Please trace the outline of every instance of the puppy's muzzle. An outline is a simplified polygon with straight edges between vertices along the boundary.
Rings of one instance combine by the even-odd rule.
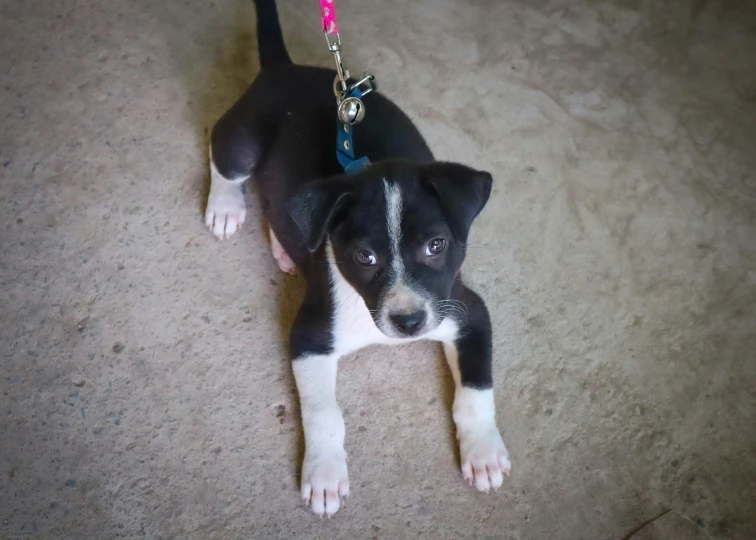
[[[397,312],[388,314],[391,323],[398,332],[408,337],[413,336],[421,332],[425,325],[427,320],[427,312],[424,310],[420,310],[409,313]]]
[[[402,282],[394,284],[381,300],[377,324],[380,330],[389,337],[400,338],[418,337],[434,329],[437,325],[437,318],[433,309],[433,305],[428,296],[424,291],[409,286]]]

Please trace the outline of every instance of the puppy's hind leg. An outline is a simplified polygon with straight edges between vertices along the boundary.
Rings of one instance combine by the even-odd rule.
[[[246,219],[246,205],[243,190],[243,183],[248,179],[250,175],[233,178],[226,178],[219,170],[213,159],[211,148],[210,155],[211,185],[206,208],[205,217],[206,224],[213,234],[219,239],[227,239],[239,229]]]
[[[205,223],[217,238],[226,239],[235,233],[244,222],[246,217],[246,206],[243,189],[243,184],[252,174],[262,154],[263,134],[261,116],[255,109],[245,114],[237,112],[233,108],[214,125],[211,137],[210,154],[211,185],[205,215]]]
[[[295,264],[286,252],[276,236],[272,228],[269,227],[270,240],[272,253],[279,266],[282,271],[293,275],[297,273],[297,269]]]

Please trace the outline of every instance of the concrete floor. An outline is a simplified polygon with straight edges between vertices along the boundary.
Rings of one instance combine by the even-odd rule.
[[[439,158],[460,160],[493,171],[496,184],[490,203],[475,225],[465,278],[487,299],[494,322],[498,419],[513,460],[513,474],[498,493],[482,495],[464,485],[459,472],[450,416],[451,382],[438,350],[430,344],[364,351],[343,362],[338,389],[347,424],[352,496],[334,519],[320,521],[303,508],[297,493],[301,438],[296,397],[283,342],[302,284],[280,273],[271,257],[255,199],[243,231],[223,244],[203,226],[208,129],[253,78],[258,67],[250,0],[3,1],[0,21],[0,247],[0,538],[84,539],[415,538],[605,539],[756,538],[756,12],[739,1],[642,2],[451,0],[342,0],[339,10],[349,67],[374,69],[382,89],[415,118]],[[283,1],[280,10],[291,53],[298,61],[329,65],[319,26],[316,2]]]

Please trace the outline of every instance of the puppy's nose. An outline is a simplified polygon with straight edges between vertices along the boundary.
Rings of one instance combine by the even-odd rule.
[[[423,326],[426,320],[426,312],[421,310],[409,314],[399,313],[391,314],[389,317],[392,323],[399,331],[408,336],[411,336],[417,333]]]

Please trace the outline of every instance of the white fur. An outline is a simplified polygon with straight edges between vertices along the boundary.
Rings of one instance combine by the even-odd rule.
[[[335,391],[338,354],[316,355],[298,359],[292,365],[299,394],[306,448],[302,471],[301,488],[301,495],[306,504],[310,504],[313,511],[319,515],[332,515],[339,509],[342,498],[349,494],[349,485],[344,444],[345,428],[342,414],[337,404]]]
[[[206,224],[216,237],[222,240],[228,238],[235,233],[244,222],[246,215],[246,206],[242,189],[243,182],[247,180],[249,176],[230,179],[224,177],[218,170],[212,158],[212,152],[210,152],[211,185],[206,208],[205,219]]]
[[[400,189],[398,185],[390,183],[384,178],[384,192],[386,203],[386,218],[387,228],[390,244],[390,252],[392,257],[391,268],[393,274],[393,278],[397,281],[403,281],[405,272],[401,252],[401,238],[402,198]]]
[[[282,271],[291,274],[296,274],[297,269],[295,264],[287,254],[277,238],[272,228],[269,227],[269,231],[272,253],[279,266]]]
[[[455,384],[455,388],[459,388],[461,385],[461,375],[458,358],[458,351],[456,346],[452,340],[443,342],[443,348],[445,357],[450,369]]]
[[[461,386],[461,381],[457,348],[453,343],[444,342],[444,351],[454,379],[456,388],[453,406],[453,418],[455,422],[460,445],[461,467],[464,479],[479,490],[488,492],[490,488],[497,489],[503,484],[503,474],[509,474],[511,464],[508,452],[496,425],[493,389],[480,390]]]

